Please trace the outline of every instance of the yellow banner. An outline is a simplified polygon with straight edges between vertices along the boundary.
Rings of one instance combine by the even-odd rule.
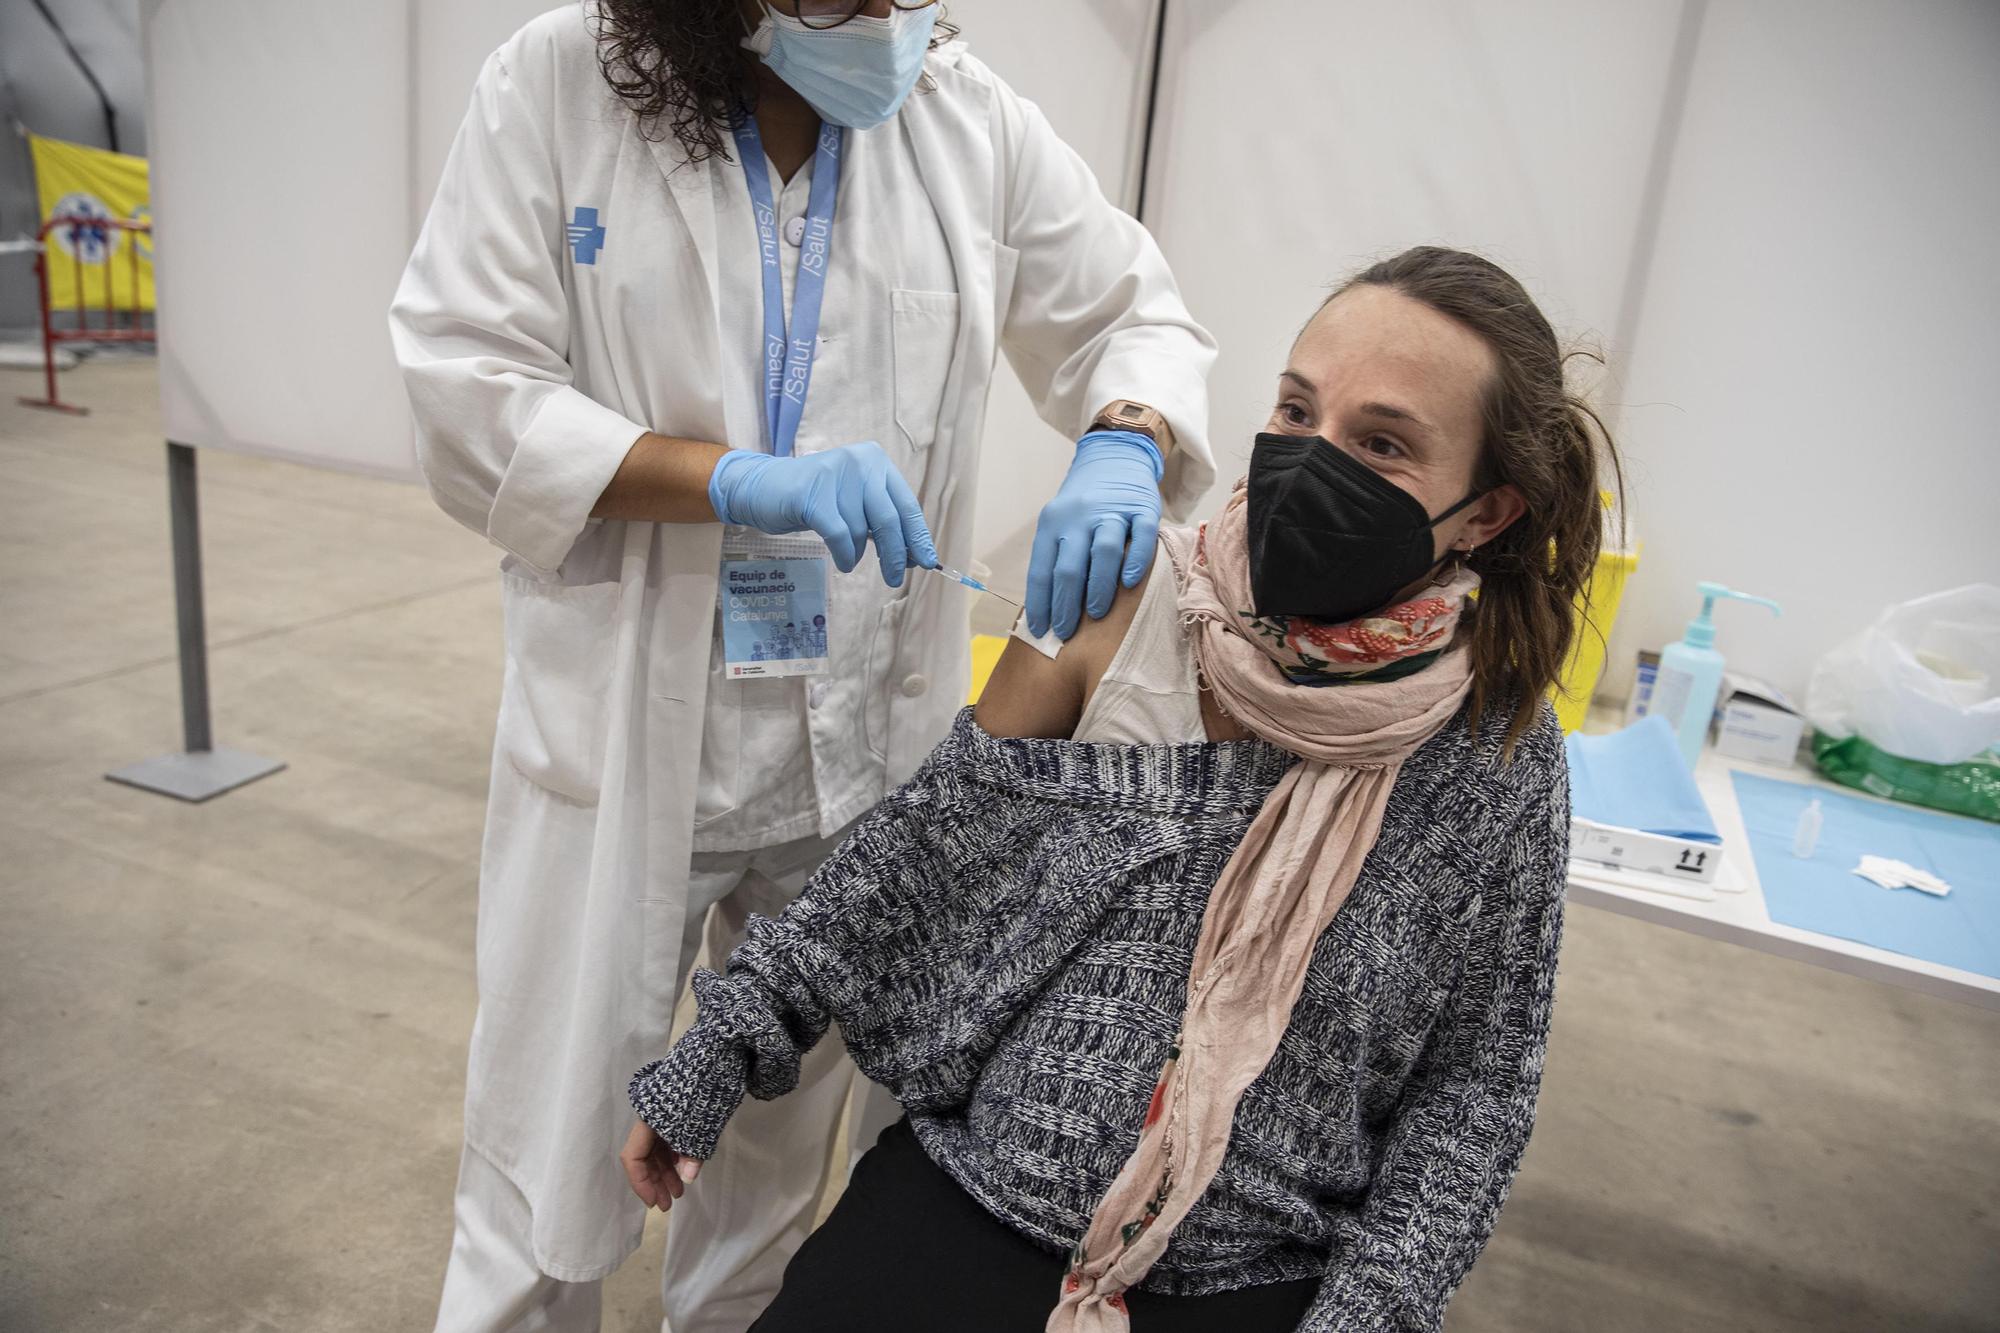
[[[103,220],[151,221],[148,162],[145,158],[29,135],[42,221],[63,217],[90,220],[60,223],[49,230],[45,255],[52,309],[129,310],[135,306],[152,311],[154,295],[151,234],[108,225]]]

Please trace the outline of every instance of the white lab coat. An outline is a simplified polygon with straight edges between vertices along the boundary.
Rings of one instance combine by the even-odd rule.
[[[534,20],[489,59],[391,312],[392,333],[416,414],[420,464],[440,506],[508,552],[501,564],[506,658],[482,862],[476,953],[480,998],[468,1069],[466,1141],[516,1183],[533,1208],[535,1259],[550,1276],[580,1282],[608,1274],[639,1242],[644,1216],[614,1157],[632,1118],[623,1090],[631,1070],[665,1050],[675,998],[721,540],[720,526],[594,521],[588,514],[632,443],[645,430],[754,448],[762,435],[755,367],[723,356],[715,297],[719,245],[755,246],[754,235],[717,237],[710,191],[731,160],[687,164],[671,134],[649,141],[603,80],[584,10],[572,6]],[[909,153],[928,196],[891,202],[882,217],[840,214],[839,233],[889,244],[906,225],[942,226],[957,283],[955,318],[916,323],[882,376],[933,375],[937,418],[928,451],[903,458],[946,561],[968,563],[983,416],[997,348],[1003,344],[1048,422],[1074,436],[1106,401],[1136,398],[1164,411],[1177,438],[1164,485],[1170,509],[1182,512],[1211,481],[1204,382],[1214,345],[1188,318],[1163,259],[1142,227],[1104,201],[1087,169],[1028,105],[957,45],[928,57],[931,80],[888,125],[851,135],[846,171],[866,170],[870,150]],[[885,783],[904,780],[949,726],[969,675],[966,604],[944,580],[912,579],[871,627],[864,744],[881,756]],[[622,229],[589,270],[573,263],[565,226],[584,202]]]

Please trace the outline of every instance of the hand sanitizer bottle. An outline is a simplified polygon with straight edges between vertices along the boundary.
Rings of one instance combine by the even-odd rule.
[[[1782,614],[1778,602],[1735,591],[1717,583],[1702,582],[1697,585],[1704,601],[1699,615],[1689,623],[1683,639],[1668,645],[1661,654],[1649,713],[1661,714],[1675,730],[1680,751],[1691,773],[1695,767],[1714,714],[1725,658],[1713,648],[1715,628],[1712,616],[1716,600],[1725,598],[1752,602]]]

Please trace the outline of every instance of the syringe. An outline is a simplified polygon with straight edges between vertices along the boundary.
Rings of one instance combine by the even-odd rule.
[[[941,563],[927,568],[932,572],[941,575],[963,586],[995,597],[1011,606],[1019,608],[1022,604],[997,593],[985,584],[960,570]]]

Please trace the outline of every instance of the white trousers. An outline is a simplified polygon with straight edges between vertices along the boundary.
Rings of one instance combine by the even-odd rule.
[[[850,1164],[901,1112],[891,1096],[856,1076],[834,1031],[803,1060],[798,1089],[773,1103],[746,1098],[698,1178],[671,1210],[662,1279],[663,1333],[743,1333],[776,1295],[784,1269],[811,1229],[831,1166],[843,1175]],[[455,1232],[436,1325],[437,1333],[591,1333],[600,1327],[601,1283],[566,1283],[541,1273],[532,1256],[528,1202],[497,1168],[469,1148],[462,1153],[455,1207]],[[741,940],[749,913],[774,916],[790,902],[842,835],[745,852],[697,854],[690,869],[688,919],[677,973],[685,980],[704,941],[716,967]],[[857,1098],[848,1149],[834,1162],[834,1140],[851,1094]],[[605,1071],[622,1084],[632,1071]]]

